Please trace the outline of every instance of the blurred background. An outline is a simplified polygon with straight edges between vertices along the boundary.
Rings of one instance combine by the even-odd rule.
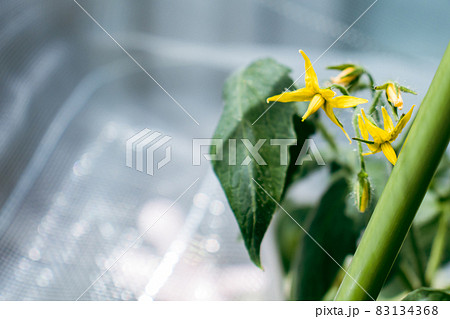
[[[221,188],[207,161],[192,167],[192,138],[210,138],[222,111],[221,91],[224,81],[230,73],[258,58],[270,56],[291,67],[295,79],[303,73],[303,63],[297,49],[304,49],[313,61],[326,52],[314,65],[320,80],[337,75],[324,67],[345,62],[360,63],[370,70],[379,84],[391,78],[420,92],[418,96],[404,96],[407,105],[420,103],[449,40],[450,21],[448,17],[450,2],[398,1],[374,1],[207,0],[78,0],[79,5],[71,0],[0,0],[0,254],[0,300],[219,300],[277,300],[284,299],[279,259],[275,249],[272,229],[265,237],[262,255],[265,272],[251,263]],[[172,161],[151,176],[125,166],[125,142],[145,127],[171,136]],[[312,188],[321,189],[320,175],[302,193],[302,200],[314,202],[318,197],[307,191]],[[341,37],[342,33],[372,4],[371,8]],[[189,112],[199,125],[182,110],[173,99]],[[118,44],[130,53],[135,61],[125,54]]]

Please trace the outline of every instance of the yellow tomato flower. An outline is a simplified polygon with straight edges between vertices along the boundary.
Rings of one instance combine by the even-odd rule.
[[[337,77],[331,78],[332,83],[336,84],[341,85],[347,86],[349,84],[358,77],[358,74],[355,74],[351,75],[355,70],[355,68],[353,67],[348,67],[339,73]]]
[[[402,116],[395,127],[392,120],[383,106],[382,111],[384,125],[384,129],[379,128],[368,119],[365,114],[363,109],[361,109],[362,118],[358,114],[358,125],[362,136],[364,140],[368,140],[370,134],[373,138],[373,144],[367,144],[371,152],[362,154],[363,155],[368,155],[377,153],[382,151],[388,160],[389,160],[394,166],[397,160],[397,156],[391,144],[396,139],[411,117],[414,108],[414,104],[406,115]]]
[[[331,89],[323,89],[319,87],[317,76],[307,55],[302,50],[298,51],[301,53],[305,61],[305,87],[294,91],[288,92],[273,96],[267,99],[267,102],[273,101],[278,102],[296,102],[311,101],[306,112],[302,118],[302,122],[321,108],[325,111],[326,115],[343,131],[351,144],[351,140],[342,125],[333,112],[333,108],[347,108],[356,106],[360,104],[369,102],[365,99],[348,96],[339,96],[334,98],[335,94]]]

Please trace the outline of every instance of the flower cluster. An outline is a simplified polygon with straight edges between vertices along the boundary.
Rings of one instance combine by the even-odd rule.
[[[337,76],[331,79],[330,86],[324,88],[319,86],[317,77],[310,60],[304,52],[300,50],[305,62],[305,87],[292,91],[288,91],[268,98],[266,102],[299,102],[310,101],[308,108],[302,117],[302,122],[321,108],[331,121],[340,128],[351,143],[351,139],[332,109],[354,108],[354,123],[356,136],[352,139],[368,144],[369,152],[363,152],[361,144],[359,144],[360,163],[361,169],[357,176],[355,185],[356,205],[360,212],[364,212],[368,208],[370,197],[370,184],[368,175],[366,171],[363,156],[382,152],[393,166],[397,161],[397,155],[392,145],[411,118],[414,108],[414,104],[407,113],[398,118],[398,110],[402,110],[404,105],[401,92],[415,94],[417,93],[393,81],[389,81],[379,86],[375,86],[372,76],[361,66],[353,64],[344,64],[330,67],[328,68],[341,71]],[[369,100],[349,95],[349,92],[360,90],[367,87],[372,91],[373,101],[368,114],[362,109],[356,107],[367,102]],[[380,101],[383,90],[385,93],[386,103],[390,106],[396,125],[385,108]],[[365,85],[360,83],[363,75],[367,75],[370,83]],[[337,96],[332,88],[337,88],[343,95]],[[381,128],[380,117],[382,117],[384,128]],[[372,118],[371,114],[377,115],[376,119]],[[381,105],[381,109],[376,108]]]
[[[368,102],[368,100],[348,95],[335,96],[336,94],[331,88],[321,88],[316,74],[309,58],[301,49],[300,52],[305,61],[305,87],[292,91],[288,91],[268,98],[266,102],[299,102],[310,101],[307,111],[302,117],[302,121],[306,120],[310,115],[322,109],[332,122],[338,126],[344,133],[351,144],[351,139],[345,130],[342,124],[334,113],[333,109],[338,108],[351,108]],[[368,145],[370,152],[361,154],[366,155],[374,154],[382,151],[388,160],[394,165],[397,160],[397,156],[391,144],[396,139],[411,117],[413,106],[407,114],[401,117],[395,127],[384,106],[382,112],[384,124],[384,130],[378,127],[374,120],[365,115],[363,108],[358,116],[358,125],[362,135],[363,139],[357,138],[353,138]],[[337,77],[331,79],[333,84],[338,85],[351,86],[366,72],[363,68],[354,64],[345,64],[329,68],[342,71]],[[416,94],[415,92],[395,82],[386,82],[384,85],[373,87],[373,90],[384,90],[386,93],[386,97],[390,105],[401,110],[403,106],[401,91]],[[368,141],[369,133],[373,137],[373,141]]]

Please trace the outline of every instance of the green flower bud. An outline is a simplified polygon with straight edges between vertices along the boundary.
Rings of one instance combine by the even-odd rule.
[[[355,189],[356,195],[356,205],[358,209],[361,213],[365,212],[369,204],[370,200],[370,184],[367,173],[366,173],[362,171],[358,174],[357,182],[355,185],[356,191]]]

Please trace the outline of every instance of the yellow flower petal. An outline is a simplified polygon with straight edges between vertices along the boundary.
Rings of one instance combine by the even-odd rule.
[[[407,123],[410,119],[412,115],[413,110],[415,105],[413,105],[408,113],[400,119],[396,126],[391,133],[391,136],[389,140],[392,141],[396,139],[406,125]]]
[[[394,165],[396,164],[397,158],[396,154],[393,148],[389,142],[387,142],[381,144],[381,149],[388,160]]]
[[[302,120],[303,121],[308,118],[311,114],[315,113],[318,109],[324,105],[325,101],[325,100],[320,94],[316,94],[312,99],[305,114],[303,115]]]
[[[375,143],[380,144],[385,142],[389,140],[390,134],[383,130],[384,129],[379,128],[370,122],[367,118],[365,114],[363,109],[361,109],[361,113],[363,117],[365,124],[366,127],[368,131],[373,138]]]
[[[388,114],[385,108],[383,106],[382,108],[382,112],[384,124],[384,130],[390,133],[391,132],[394,130],[394,126],[392,120]]]
[[[369,139],[369,135],[366,127],[362,119],[361,115],[358,115],[358,123],[359,129],[363,138],[363,139],[367,140]]]
[[[332,107],[329,106],[326,102],[323,108],[326,114],[330,119],[330,120],[338,126],[343,131],[350,143],[351,145],[352,141],[345,130],[344,129],[342,125],[336,117],[333,111]]]
[[[369,148],[370,152],[364,153],[362,154],[363,156],[375,154],[381,151],[381,149],[380,144],[367,144],[368,148]]]
[[[370,152],[362,153],[363,156],[366,156],[375,154],[381,151],[381,150],[382,149],[378,150],[375,152]]]
[[[318,81],[317,76],[313,68],[310,60],[306,54],[302,50],[298,50],[302,55],[305,61],[305,81],[306,87],[311,89],[318,93],[319,91],[319,85]]]
[[[369,149],[373,154],[376,153],[380,152],[381,150],[380,144],[367,144],[367,145]]]
[[[369,101],[368,100],[351,96],[338,96],[328,101],[332,106],[334,108],[347,108],[356,106],[360,104],[366,103]]]
[[[303,88],[290,92],[285,92],[281,94],[270,97],[267,100],[267,102],[273,101],[280,102],[299,102],[308,101],[312,99],[315,94],[313,91],[307,88]]]

